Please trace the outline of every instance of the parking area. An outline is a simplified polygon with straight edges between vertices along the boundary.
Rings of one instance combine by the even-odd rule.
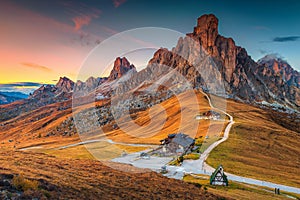
[[[173,158],[171,157],[164,157],[148,156],[150,157],[146,159],[140,157],[141,153],[145,152],[146,153],[148,151],[142,151],[140,152],[132,153],[124,156],[113,159],[112,160],[113,162],[117,162],[121,163],[130,164],[136,167],[141,168],[145,168],[150,169],[154,171],[160,171],[162,166],[163,166],[170,162]]]

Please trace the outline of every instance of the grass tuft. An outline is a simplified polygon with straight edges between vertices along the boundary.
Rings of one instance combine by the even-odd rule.
[[[26,178],[22,175],[17,175],[19,176],[14,176],[13,181],[12,179],[12,183],[15,188],[19,190],[25,191],[30,190],[37,190],[39,185],[39,182],[35,180],[30,180]]]

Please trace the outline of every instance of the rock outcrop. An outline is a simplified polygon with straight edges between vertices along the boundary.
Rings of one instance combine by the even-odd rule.
[[[131,71],[135,73],[136,73],[136,69],[134,65],[130,64],[128,60],[125,57],[121,58],[119,57],[115,60],[113,68],[108,78],[108,81],[112,81],[122,77],[124,75],[128,72]]]
[[[148,64],[154,64],[165,65],[177,70],[194,84],[194,87],[198,87],[207,88],[206,83],[208,79],[212,81],[221,81],[224,85],[227,97],[237,99],[247,103],[258,103],[264,101],[271,103],[277,103],[294,108],[299,109],[299,73],[294,70],[285,64],[279,65],[275,62],[271,70],[268,64],[257,63],[249,56],[244,48],[237,46],[232,38],[226,38],[218,34],[218,20],[213,14],[205,15],[198,18],[197,25],[192,33],[188,33],[185,38],[180,38],[175,48],[170,51],[167,49],[159,49],[154,55]],[[190,38],[200,45],[191,45],[188,38]],[[212,62],[207,62],[207,57],[211,58]],[[181,55],[186,55],[184,59]],[[202,76],[206,76],[206,79]]]
[[[233,39],[224,37],[219,34],[218,29],[219,20],[214,15],[210,14],[199,17],[192,33],[188,33],[185,38],[180,38],[176,46],[171,50],[162,48],[155,52],[147,67],[139,72],[137,72],[135,66],[131,64],[125,57],[116,59],[112,70],[108,78],[90,78],[85,82],[78,81],[75,85],[75,91],[80,90],[79,96],[86,95],[96,88],[98,93],[105,96],[125,94],[128,90],[133,90],[158,81],[168,87],[178,88],[187,80],[194,87],[200,87],[209,92],[217,95],[235,99],[248,103],[260,103],[264,102],[281,104],[295,109],[299,109],[300,103],[299,72],[293,70],[291,66],[279,59],[271,59],[267,57],[256,62],[250,57],[245,49],[236,45]],[[64,77],[60,79],[56,86],[43,86],[33,94],[42,92],[40,91],[61,92],[65,93],[72,91],[74,84]],[[178,92],[183,91],[185,87],[181,87]],[[220,92],[218,88],[223,89],[224,93]],[[127,73],[128,76],[123,76]]]
[[[66,77],[60,77],[59,81],[58,82],[55,86],[60,92],[72,92],[74,87],[74,82],[68,78]]]
[[[268,55],[258,61],[258,65],[255,70],[255,74],[263,81],[271,94],[279,99],[284,102],[295,103],[300,108],[300,73],[295,70],[284,60],[273,55]]]
[[[259,103],[278,104],[299,110],[300,108],[300,79],[299,72],[295,71],[289,64],[281,59],[268,56],[256,62],[250,57],[245,49],[236,45],[233,39],[221,36],[218,31],[218,20],[214,15],[210,14],[199,17],[192,33],[188,33],[184,38],[180,38],[176,46],[171,50],[164,48],[157,50],[145,69],[137,72],[135,66],[131,64],[125,57],[116,59],[112,70],[108,78],[89,78],[86,82],[80,81],[74,82],[65,77],[61,78],[56,85],[45,85],[36,90],[22,105],[20,103],[19,110],[3,110],[3,112],[10,112],[16,117],[22,110],[27,111],[52,103],[65,101],[71,99],[74,91],[79,98],[89,96],[91,101],[95,101],[95,93],[100,99],[103,97],[108,98],[114,96],[120,97],[125,96],[124,100],[128,101],[128,107],[134,107],[126,96],[129,91],[135,92],[141,88],[156,92],[156,97],[164,100],[172,95],[162,90],[157,90],[159,85],[177,94],[192,88],[201,88],[210,93],[238,100],[246,103],[255,104]],[[218,90],[219,88],[223,89],[223,93]],[[167,95],[159,95],[165,92]],[[142,97],[143,101],[147,97]],[[78,99],[82,103],[82,99]]]

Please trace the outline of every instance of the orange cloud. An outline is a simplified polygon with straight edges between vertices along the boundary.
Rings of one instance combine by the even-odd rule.
[[[81,29],[83,27],[81,26],[88,25],[89,25],[91,21],[92,17],[90,16],[79,16],[75,17],[71,20],[74,22],[75,26],[75,30],[77,30],[77,31]]]
[[[121,5],[127,1],[128,0],[113,0],[113,5],[114,3],[115,8],[117,8]]]
[[[91,23],[92,19],[98,18],[100,13],[100,10],[96,9],[89,9],[90,14],[85,14],[81,12],[73,10],[72,11],[78,16],[73,17],[72,20],[73,21],[75,25],[74,29],[77,31],[81,29],[83,26],[87,26]]]
[[[41,70],[47,72],[52,72],[52,69],[48,68],[48,67],[33,63],[30,63],[24,62],[20,64],[24,65],[22,66],[28,67],[34,69]]]

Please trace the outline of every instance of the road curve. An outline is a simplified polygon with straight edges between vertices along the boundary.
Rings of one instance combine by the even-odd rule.
[[[200,164],[202,170],[204,170],[204,164],[211,151],[220,144],[228,139],[229,135],[229,133],[233,124],[235,123],[232,116],[226,112],[217,108],[216,108],[212,105],[211,100],[207,94],[201,91],[200,92],[204,95],[205,95],[211,108],[215,109],[229,117],[229,123],[226,127],[224,131],[223,137],[222,139],[215,142],[208,147],[201,155],[199,160]]]
[[[212,105],[211,100],[207,94],[201,91],[200,92],[205,95],[208,100],[210,107],[223,113],[229,117],[229,123],[226,127],[225,129],[223,138],[221,140],[217,141],[207,148],[200,157],[200,159],[193,162],[193,161],[188,162],[184,162],[182,166],[185,170],[186,172],[191,173],[207,174],[209,175],[215,170],[214,168],[210,166],[205,162],[211,151],[217,146],[228,139],[229,135],[229,133],[233,124],[235,123],[232,116],[226,112],[217,108],[216,108]],[[300,194],[300,188],[292,187],[284,185],[274,183],[266,181],[249,178],[228,173],[226,173],[227,176],[229,180],[250,184],[254,185],[267,187],[272,188],[278,188],[281,190],[298,194]]]

